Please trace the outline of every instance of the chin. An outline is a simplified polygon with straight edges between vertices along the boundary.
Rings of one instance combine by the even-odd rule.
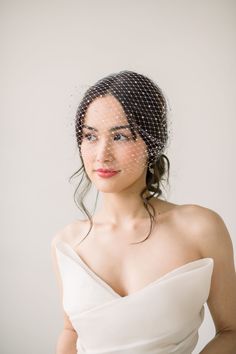
[[[120,191],[120,188],[118,188],[113,185],[114,186],[110,185],[102,185],[99,183],[94,183],[95,188],[100,192],[105,193],[116,193]]]

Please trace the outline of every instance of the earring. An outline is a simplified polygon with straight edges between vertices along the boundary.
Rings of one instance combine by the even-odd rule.
[[[148,169],[152,175],[153,173],[154,175],[154,169],[150,166],[152,166],[152,163],[149,163],[148,165]]]

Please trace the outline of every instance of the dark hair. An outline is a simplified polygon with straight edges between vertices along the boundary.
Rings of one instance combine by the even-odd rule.
[[[150,236],[152,229],[152,223],[155,217],[155,211],[152,205],[148,201],[150,198],[162,195],[162,191],[160,185],[166,172],[168,173],[167,181],[169,182],[169,175],[170,163],[167,157],[162,152],[166,145],[168,139],[167,122],[167,104],[164,96],[160,88],[150,79],[143,75],[128,70],[113,74],[101,79],[89,88],[85,93],[82,100],[79,105],[76,113],[75,126],[77,144],[79,149],[79,153],[81,154],[80,148],[82,140],[82,127],[85,115],[89,105],[97,98],[107,95],[112,95],[119,101],[123,108],[132,131],[134,137],[136,128],[146,144],[148,152],[148,166],[153,169],[152,173],[147,168],[146,181],[146,187],[141,191],[140,196],[143,201],[144,206],[150,216],[151,226],[149,233],[145,239],[137,243],[143,242]],[[84,199],[91,186],[91,182],[85,170],[82,157],[81,158],[82,166],[70,177],[69,182],[73,177],[78,176],[82,173],[82,178],[74,193],[74,200],[79,209],[87,215],[90,221],[90,228],[87,234],[80,242],[88,235],[92,227],[92,218],[84,203]],[[85,184],[78,195],[78,190],[85,176]],[[150,141],[150,136],[158,137],[156,146],[151,139]],[[144,197],[145,192],[153,192],[150,196]],[[148,205],[152,209],[153,215],[149,212]],[[98,191],[97,192],[95,208],[97,204]],[[155,124],[149,124],[155,120]],[[161,153],[157,154],[158,148]]]

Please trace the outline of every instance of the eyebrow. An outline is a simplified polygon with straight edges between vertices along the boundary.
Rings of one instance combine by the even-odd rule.
[[[115,126],[109,129],[109,131],[115,131],[120,129],[129,128],[130,130],[130,125],[121,125],[119,126]],[[96,128],[88,126],[84,124],[82,127],[91,130],[98,132],[98,130]]]

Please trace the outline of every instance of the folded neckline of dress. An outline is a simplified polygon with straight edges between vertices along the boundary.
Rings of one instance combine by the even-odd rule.
[[[70,258],[68,254],[63,252],[59,245],[60,244],[65,247],[66,247],[75,262],[80,264],[87,273],[100,285],[104,287],[111,293],[116,297],[122,299],[127,299],[134,296],[139,294],[148,289],[156,284],[173,276],[173,275],[184,274],[190,271],[198,270],[204,266],[207,267],[213,267],[214,263],[214,259],[211,257],[205,257],[193,260],[175,268],[154,280],[149,283],[140,289],[132,293],[125,295],[121,295],[117,292],[104,280],[93,270],[89,266],[73,248],[71,245],[63,241],[58,241],[55,247],[65,255]]]

